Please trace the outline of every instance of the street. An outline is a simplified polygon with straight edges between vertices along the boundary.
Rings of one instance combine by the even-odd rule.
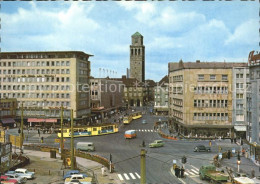
[[[218,147],[215,141],[212,142],[212,152],[194,152],[193,149],[196,145],[200,144],[208,146],[209,141],[205,140],[179,140],[175,141],[162,138],[158,135],[157,130],[154,130],[154,123],[160,119],[162,120],[168,120],[164,117],[155,116],[147,113],[141,118],[133,121],[128,125],[120,124],[118,133],[108,135],[74,138],[75,143],[84,141],[87,142],[93,142],[97,151],[91,153],[108,158],[111,153],[112,157],[112,161],[115,165],[115,171],[119,179],[123,183],[140,183],[141,172],[140,167],[140,151],[143,147],[140,146],[144,140],[146,147],[143,148],[147,150],[146,159],[146,183],[204,183],[199,178],[199,168],[203,165],[211,164],[213,156],[217,154],[218,150]],[[179,167],[184,166],[185,169],[185,178],[178,178],[174,175],[174,171],[172,169],[174,159]],[[54,139],[58,136],[55,134],[41,134],[44,138],[44,145],[54,145],[58,147],[59,143],[54,143]],[[29,133],[28,140],[24,143],[30,143],[30,142],[39,144],[39,135],[36,133]],[[155,140],[163,140],[165,144],[163,147],[155,148],[149,148],[147,145]],[[133,139],[124,139],[124,133],[127,130],[136,130],[137,134],[137,137]],[[70,148],[70,139],[66,137],[65,146],[66,148]],[[184,155],[187,159],[187,163],[184,165],[181,163],[181,159]],[[141,123],[146,119],[146,124]],[[16,130],[9,130],[9,133]],[[25,131],[25,135],[27,135],[28,131]]]

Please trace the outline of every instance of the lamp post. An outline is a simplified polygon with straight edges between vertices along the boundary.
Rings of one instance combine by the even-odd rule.
[[[24,153],[23,152],[22,148],[23,144],[23,136],[24,138],[23,133],[23,102],[20,103],[22,103],[21,106],[21,117],[20,132],[20,154]]]
[[[61,136],[60,143],[61,155],[61,159],[63,159],[63,152],[64,144],[63,140],[64,142],[63,137],[63,104],[61,107]]]
[[[71,109],[71,170],[74,170],[75,165],[74,164],[74,129],[73,125],[74,123],[73,118],[74,120],[73,113],[73,109]]]

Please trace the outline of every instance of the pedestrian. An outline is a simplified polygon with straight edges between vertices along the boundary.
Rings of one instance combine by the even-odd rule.
[[[174,168],[176,178],[177,176],[177,167],[178,167],[175,163]]]
[[[255,171],[252,167],[251,172],[251,178],[255,178]]]
[[[142,143],[142,147],[145,147],[145,141],[143,139]]]
[[[180,168],[178,166],[176,169],[176,177],[179,178],[180,176]]]
[[[212,144],[211,140],[210,139],[209,144],[210,148]]]
[[[236,138],[234,138],[234,142],[236,145]]]
[[[183,165],[180,171],[181,175],[180,173],[182,179],[183,177],[184,179],[184,170],[185,172]]]
[[[231,138],[231,144],[233,144],[233,138]]]
[[[41,137],[41,143],[43,143],[43,137]]]
[[[105,176],[105,167],[103,165],[101,169],[102,175],[103,176]]]
[[[228,149],[227,158],[230,159],[231,155],[231,151],[229,150]]]

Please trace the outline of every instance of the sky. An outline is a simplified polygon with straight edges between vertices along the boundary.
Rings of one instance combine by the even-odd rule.
[[[2,52],[21,51],[81,51],[95,56],[90,58],[91,64],[91,75],[95,77],[106,77],[107,73],[103,73],[104,69],[109,72],[109,77],[120,77],[126,74],[126,68],[130,68],[130,52],[131,36],[137,31],[143,35],[145,48],[146,79],[151,79],[158,81],[168,74],[168,62],[177,62],[181,59],[185,62],[205,61],[247,62],[249,52],[253,50],[259,51],[259,3],[255,1],[219,1],[209,2],[197,1],[191,2],[187,1],[133,2],[135,1],[121,2],[66,2],[62,1],[50,2],[2,2],[0,15],[1,19],[1,48]]]

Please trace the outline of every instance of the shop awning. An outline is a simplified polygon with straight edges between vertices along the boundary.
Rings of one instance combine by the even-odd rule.
[[[234,126],[235,131],[240,131],[241,132],[242,131],[246,131],[246,126]]]
[[[11,124],[15,123],[15,120],[11,118],[7,118],[5,119],[1,119],[1,122],[4,124]]]
[[[37,123],[43,122],[50,123],[56,123],[57,121],[57,119],[46,119],[32,118],[28,118],[27,122],[28,120],[28,122]]]

